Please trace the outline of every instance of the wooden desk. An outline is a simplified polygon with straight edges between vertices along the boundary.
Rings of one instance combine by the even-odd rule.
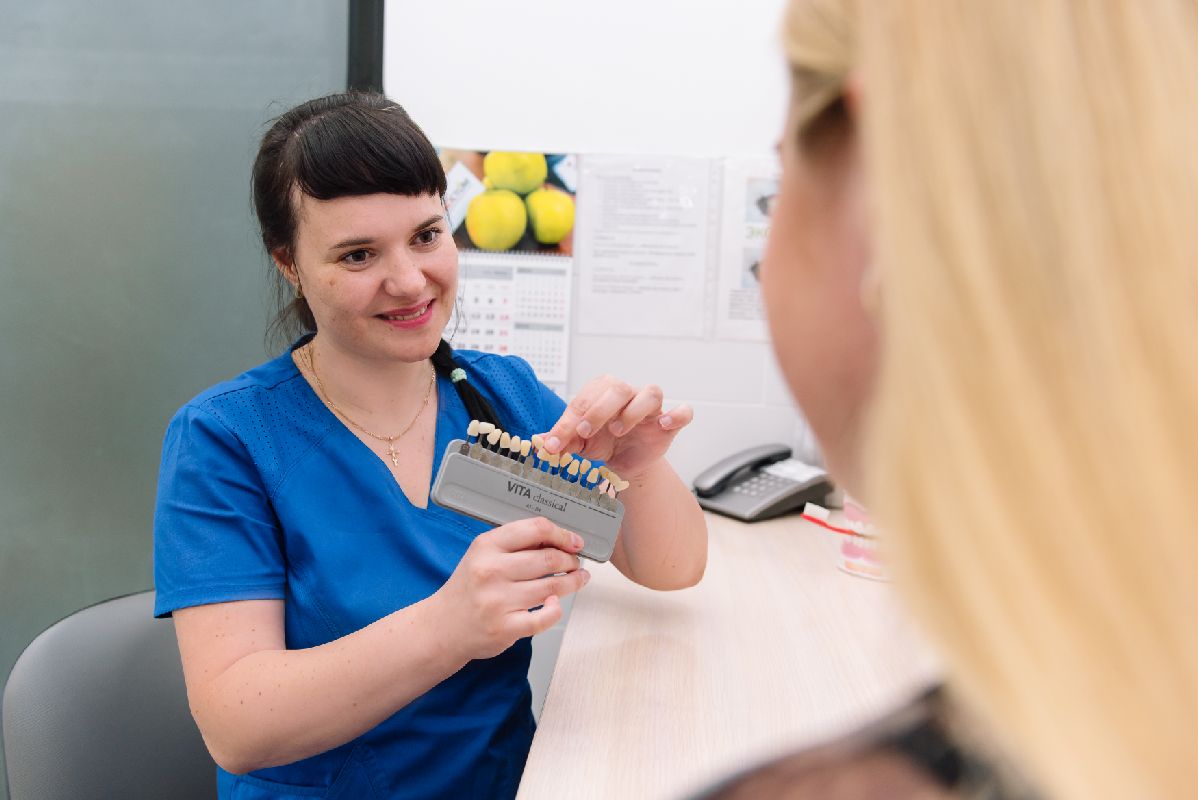
[[[709,514],[710,545],[707,572],[699,587],[672,593],[653,592],[628,581],[610,565],[587,564],[594,577],[575,600],[518,796],[522,800],[549,798],[675,798],[742,767],[861,724],[910,695],[937,675],[935,662],[894,599],[889,585],[845,574],[836,568],[839,536],[795,517],[748,525]]]

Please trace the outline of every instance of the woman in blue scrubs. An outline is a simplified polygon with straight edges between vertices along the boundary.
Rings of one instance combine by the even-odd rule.
[[[588,383],[569,406],[544,386],[521,358],[451,350],[442,337],[457,290],[458,259],[444,209],[445,176],[433,147],[401,108],[380,96],[354,93],[310,101],[279,117],[263,139],[252,176],[262,239],[292,300],[283,315],[299,335],[286,353],[195,397],[172,419],[165,440],[155,521],[156,614],[174,616],[192,712],[217,765],[220,798],[417,798],[514,796],[534,730],[527,679],[531,637],[561,618],[560,598],[586,585],[578,536],[539,518],[491,527],[428,502],[439,454],[476,417],[523,436],[545,431],[547,449],[601,459],[632,484],[621,496],[627,512],[612,563],[631,580],[656,589],[683,588],[699,581],[706,562],[706,527],[693,497],[662,456],[693,414],[686,406],[663,410],[661,390],[604,377]]]

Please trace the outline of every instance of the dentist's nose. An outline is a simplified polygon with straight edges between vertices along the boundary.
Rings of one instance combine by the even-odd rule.
[[[400,298],[415,298],[421,295],[427,283],[424,273],[412,259],[401,256],[393,261],[383,284],[383,289],[388,295]]]

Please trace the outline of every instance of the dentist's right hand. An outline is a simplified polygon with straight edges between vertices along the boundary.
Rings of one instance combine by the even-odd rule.
[[[448,645],[464,660],[492,658],[511,646],[519,639],[540,633],[555,624],[562,616],[560,598],[577,591],[589,581],[590,573],[581,566],[578,554],[584,544],[580,536],[555,525],[543,517],[534,517],[499,526],[476,537],[449,579],[434,596],[444,615]]]

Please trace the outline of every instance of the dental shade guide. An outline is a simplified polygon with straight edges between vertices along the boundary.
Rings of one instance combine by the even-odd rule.
[[[464,439],[453,439],[445,450],[430,498],[439,505],[496,525],[536,516],[544,516],[555,524],[580,535],[584,542],[580,555],[599,562],[610,560],[624,514],[624,507],[614,494],[628,485],[604,467],[590,468],[589,460],[576,458],[571,454],[547,454],[539,435],[526,439],[515,438],[487,423],[472,421]]]

